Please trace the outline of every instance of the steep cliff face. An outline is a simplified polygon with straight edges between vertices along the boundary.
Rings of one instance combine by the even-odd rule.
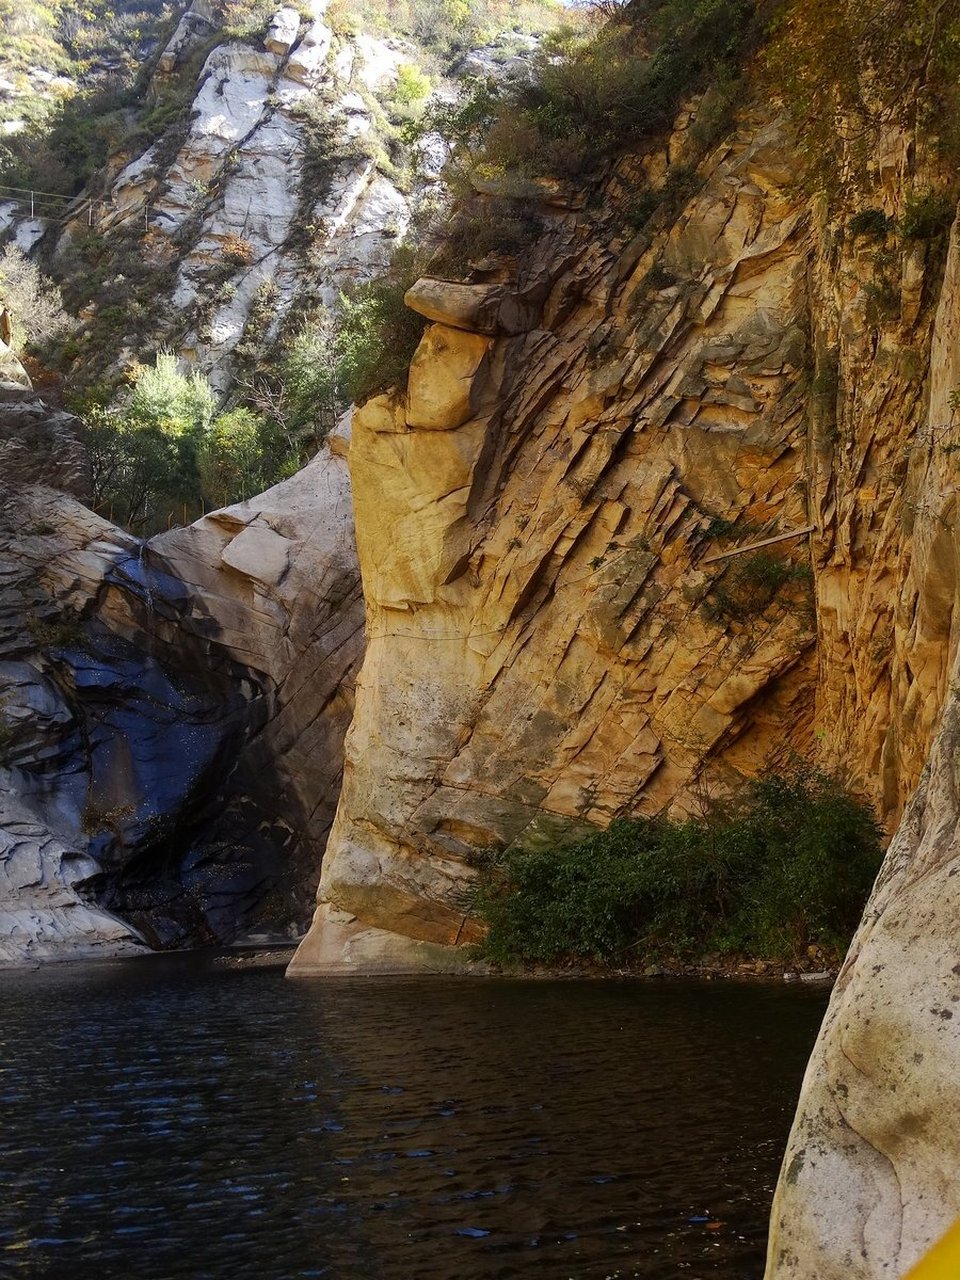
[[[891,600],[904,665],[896,670],[911,734],[899,733],[914,756],[921,754],[923,737],[936,724],[929,760],[907,808],[833,994],[825,1024],[809,1066],[773,1212],[768,1280],[863,1280],[881,1275],[902,1276],[960,1215],[956,1169],[960,1151],[955,1092],[960,1065],[960,1039],[955,1020],[960,999],[960,967],[955,943],[960,863],[958,777],[957,618],[956,467],[950,451],[955,435],[955,389],[960,381],[960,239],[954,226],[933,332],[925,407],[910,449],[904,506],[913,514],[899,601]]]
[[[0,189],[0,242],[10,241],[41,259],[82,313],[70,385],[113,377],[127,365],[160,349],[175,351],[227,397],[269,368],[272,344],[321,307],[335,313],[342,293],[383,274],[417,212],[444,199],[440,173],[449,151],[436,133],[406,142],[402,125],[413,120],[431,92],[448,97],[460,75],[517,75],[525,62],[494,43],[451,65],[409,38],[364,32],[344,10],[329,19],[328,0],[279,7],[261,31],[255,31],[254,6],[191,0],[167,39],[152,51],[135,106],[124,110],[138,124],[76,199],[36,196],[18,187],[43,184],[28,176]],[[536,37],[514,36],[522,53],[537,47]],[[490,12],[487,35],[511,18]],[[152,36],[163,26],[158,16],[149,25]],[[229,26],[246,12],[242,31]]]
[[[781,594],[742,622],[725,616],[741,606],[716,594],[729,562],[705,565],[739,528],[786,532],[807,526],[804,399],[807,212],[794,190],[788,143],[780,127],[770,124],[738,139],[702,172],[699,192],[666,238],[646,249],[623,233],[616,210],[642,176],[626,165],[605,194],[606,218],[561,209],[532,264],[507,284],[424,288],[409,301],[435,319],[414,359],[405,396],[372,401],[356,414],[351,459],[368,620],[367,650],[339,815],[321,881],[324,906],[401,935],[452,946],[476,936],[461,903],[471,849],[516,839],[541,811],[594,822],[684,801],[706,768],[754,771],[766,757],[809,744],[815,683],[814,626],[804,537],[787,544],[790,568]],[[309,940],[294,968],[311,965]],[[680,132],[671,144],[678,159],[685,143]]]
[[[153,91],[157,95],[197,49],[212,46],[198,75],[187,128],[170,131],[111,175],[106,199],[95,207],[97,232],[107,244],[118,235],[143,236],[141,251],[155,280],[154,333],[131,335],[130,347],[163,337],[226,392],[235,370],[234,350],[244,340],[261,348],[274,337],[291,308],[309,301],[334,306],[341,290],[382,273],[417,204],[436,180],[436,170],[426,158],[409,188],[384,173],[385,155],[377,124],[378,102],[395,85],[399,68],[418,56],[410,46],[360,35],[344,40],[325,23],[326,0],[316,0],[309,20],[292,8],[279,8],[260,44],[225,38],[211,10],[201,1],[189,8],[159,60]],[[63,235],[58,251],[62,258],[84,230],[82,218]]]
[[[891,661],[871,613],[881,571],[895,575],[900,521],[888,508],[899,490],[876,451],[897,455],[911,435],[909,398],[879,420],[857,367],[883,335],[839,330],[832,272],[819,277],[817,212],[800,190],[789,136],[781,123],[756,119],[698,168],[694,196],[652,244],[623,230],[623,209],[634,189],[687,158],[685,120],[663,152],[623,165],[589,212],[553,207],[552,226],[529,265],[509,280],[463,287],[424,282],[408,300],[434,321],[414,359],[405,396],[371,401],[357,414],[351,460],[368,618],[368,644],[339,815],[321,883],[323,956],[331,956],[331,909],[365,924],[446,946],[474,936],[462,904],[471,850],[517,839],[540,812],[588,822],[691,804],[695,791],[799,752],[843,763],[875,795],[873,761],[888,750],[884,801],[890,814],[917,779],[925,724],[900,746],[902,713],[888,684]],[[831,414],[810,414],[810,389],[823,349],[842,365],[829,394],[842,399],[842,437]],[[850,453],[869,454],[878,475],[866,527],[845,509],[864,502],[863,466]],[[851,635],[850,612],[868,615],[868,644]],[[795,534],[769,548],[726,555],[782,534]],[[929,320],[908,316],[921,344]],[[311,966],[309,941],[294,967]]]
[[[84,507],[88,469],[75,418],[52,412],[22,387],[0,406],[0,455],[3,461],[2,576],[0,596],[0,916],[4,926],[0,963],[13,964],[123,951],[141,942],[156,948],[230,940],[249,930],[287,937],[302,930],[339,789],[343,737],[352,709],[353,674],[362,641],[362,614],[345,463],[337,454],[339,436],[296,477],[257,499],[144,545]]]
[[[689,806],[699,792],[797,751],[849,776],[894,829],[912,795],[837,989],[806,1083],[776,1208],[769,1278],[900,1275],[960,1211],[953,1175],[960,1146],[948,1120],[960,1046],[955,1027],[956,704],[958,279],[957,230],[893,231],[916,193],[942,188],[942,160],[917,137],[890,125],[872,166],[877,232],[862,235],[848,208],[828,219],[824,200],[803,193],[788,129],[759,115],[697,167],[694,194],[658,236],[631,239],[618,212],[631,191],[685,158],[685,119],[664,152],[622,164],[599,198],[581,204],[551,195],[550,229],[522,267],[465,286],[422,280],[407,301],[431,320],[402,393],[368,402],[356,415],[350,459],[369,638],[347,750],[343,793],[324,864],[314,925],[291,966],[291,974],[461,966],[476,929],[464,904],[474,850],[523,838],[545,818],[561,825]]]

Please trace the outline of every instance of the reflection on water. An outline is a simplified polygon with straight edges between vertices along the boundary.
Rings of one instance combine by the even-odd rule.
[[[159,959],[0,976],[0,1276],[156,1280],[289,1280],[296,1277],[480,1280],[526,1275],[559,1280],[638,1276],[658,1280],[759,1277],[770,1196],[804,1064],[825,1005],[825,994],[797,988],[596,982],[409,980],[285,982],[281,970],[213,969],[200,960]]]

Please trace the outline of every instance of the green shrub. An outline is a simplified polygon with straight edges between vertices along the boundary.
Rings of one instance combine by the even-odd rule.
[[[429,262],[429,273],[445,278],[468,278],[473,267],[492,254],[504,258],[518,255],[529,249],[543,228],[543,221],[527,202],[507,197],[489,197],[472,194],[465,197],[451,214],[446,215],[444,232],[436,252]]]
[[[299,439],[279,408],[271,417],[269,410],[288,401],[279,393],[275,401],[252,395],[257,409],[240,405],[216,415],[216,398],[206,378],[198,373],[180,374],[175,357],[161,352],[153,366],[135,366],[132,386],[113,393],[105,388],[76,407],[87,422],[87,444],[92,466],[95,506],[109,511],[112,518],[137,530],[162,528],[166,522],[199,515],[202,509],[222,506],[251,497],[292,472],[302,459]]]
[[[847,224],[847,229],[851,236],[855,238],[884,239],[889,232],[891,225],[891,221],[880,209],[868,208],[860,211],[851,217]]]
[[[670,127],[683,98],[717,81],[735,78],[749,41],[759,31],[753,0],[667,0],[659,4],[625,6],[620,20],[607,24],[585,38],[575,35],[542,51],[535,61],[533,82],[501,86],[489,81],[476,82],[461,102],[452,106],[439,104],[425,115],[427,127],[436,128],[455,144],[456,161],[486,179],[506,174],[574,178],[594,169],[605,156],[620,152]]]
[[[359,403],[390,388],[404,384],[409,364],[427,323],[425,319],[405,306],[404,295],[421,273],[421,263],[414,248],[404,246],[396,253],[390,270],[386,276],[359,287],[348,296],[342,296],[336,343],[339,361],[338,377],[347,401]]]
[[[514,851],[486,860],[474,906],[489,928],[481,953],[497,963],[556,963],[568,960],[638,963],[657,958],[691,958],[715,952],[775,960],[793,960],[815,943],[835,957],[843,950],[856,926],[882,858],[880,833],[870,809],[825,775],[800,766],[788,775],[770,775],[747,785],[738,797],[716,805],[703,817],[672,821],[664,818],[625,820],[565,848]]]
[[[13,349],[18,352],[28,345],[37,348],[65,335],[76,327],[76,322],[66,311],[60,289],[15,245],[7,244],[0,254],[0,304],[7,306],[13,319]]]
[[[422,102],[429,96],[432,90],[432,85],[429,77],[415,64],[405,63],[398,66],[396,83],[391,96],[400,107],[409,107]]]
[[[712,621],[723,624],[733,621],[744,622],[763,613],[787,584],[798,582],[808,582],[812,575],[808,564],[799,564],[769,551],[761,550],[733,564],[720,582],[715,585],[703,606],[704,613]]]
[[[953,222],[956,212],[956,202],[941,194],[930,191],[911,192],[907,198],[903,214],[899,222],[900,233],[907,240],[926,240],[933,239],[945,233]]]
[[[269,481],[264,475],[264,442],[265,422],[248,408],[239,407],[218,416],[203,433],[197,445],[196,458],[201,491],[207,506],[222,507],[254,495],[266,487]]]

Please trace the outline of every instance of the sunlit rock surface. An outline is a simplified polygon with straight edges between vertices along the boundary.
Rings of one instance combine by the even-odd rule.
[[[914,536],[897,613],[911,649],[910,671],[900,676],[914,714],[909,748],[919,756],[925,736],[934,738],[929,760],[890,848],[873,896],[835,988],[822,1033],[807,1072],[772,1217],[767,1280],[867,1280],[904,1275],[960,1215],[960,1123],[956,1097],[960,1070],[960,792],[960,673],[957,662],[958,572],[955,468],[949,451],[954,389],[960,381],[960,247],[955,226],[932,332],[927,406],[909,467],[907,501]]]
[[[223,40],[209,52],[197,81],[189,130],[171,155],[167,138],[131,159],[115,174],[101,212],[101,231],[142,223],[149,229],[148,258],[153,266],[168,265],[174,274],[168,301],[185,323],[173,340],[179,351],[223,390],[230,386],[238,343],[266,345],[306,289],[331,308],[344,290],[383,272],[419,201],[437,184],[438,176],[426,159],[410,190],[402,189],[378,168],[376,126],[370,95],[388,93],[400,66],[416,55],[400,43],[359,34],[347,41],[335,40],[318,3],[308,21],[290,7],[279,8],[262,44]],[[171,73],[214,29],[204,0],[188,9],[161,59],[159,75]],[[79,224],[64,233],[63,249],[80,230]],[[332,159],[317,155],[326,146]]]
[[[434,319],[414,357],[405,394],[373,400],[356,413],[350,460],[367,614],[367,649],[348,746],[343,796],[322,872],[318,919],[290,972],[331,968],[331,908],[356,918],[357,926],[393,931],[403,952],[410,938],[454,948],[479,936],[466,908],[473,850],[514,840],[543,811],[580,823],[683,804],[706,765],[732,774],[811,743],[816,675],[811,584],[801,579],[750,623],[723,624],[709,616],[709,597],[726,566],[703,563],[728,546],[714,532],[719,519],[800,529],[808,523],[804,477],[805,262],[809,230],[782,129],[770,125],[714,156],[693,199],[659,249],[672,269],[655,285],[647,278],[655,255],[594,226],[555,206],[550,232],[510,286],[495,290],[423,281],[410,294],[411,305]],[[810,564],[807,542],[788,548],[798,564]]]

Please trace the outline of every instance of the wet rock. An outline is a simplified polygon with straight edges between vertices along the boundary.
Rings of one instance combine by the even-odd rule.
[[[305,922],[339,786],[343,738],[352,705],[352,672],[363,639],[342,433],[301,474],[253,502],[217,514],[146,547],[50,484],[84,486],[86,468],[78,422],[31,400],[0,406],[0,453],[10,464],[0,478],[0,769],[9,805],[0,809],[6,880],[0,881],[0,920],[10,926],[0,961],[7,964],[106,951],[141,939],[154,948],[226,941],[266,918],[299,930]]]

